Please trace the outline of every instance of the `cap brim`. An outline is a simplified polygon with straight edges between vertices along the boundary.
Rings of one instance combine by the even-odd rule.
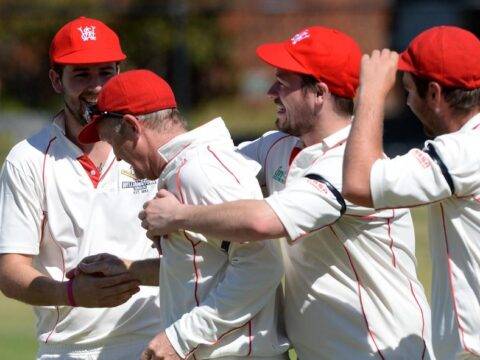
[[[261,59],[268,64],[280,69],[305,74],[310,74],[310,72],[306,69],[298,62],[290,54],[285,47],[285,43],[267,43],[269,44],[264,44],[257,47],[256,52],[257,56]]]
[[[398,70],[401,71],[407,72],[411,72],[415,73],[416,71],[415,67],[412,64],[411,58],[407,51],[403,51],[400,55],[398,63]]]
[[[98,115],[93,117],[92,121],[83,127],[78,136],[79,143],[80,142],[84,144],[94,143],[100,141],[99,135],[98,132],[98,124],[99,122],[102,118],[103,117]]]
[[[122,61],[126,59],[126,55],[122,52],[100,51],[89,49],[86,49],[82,51],[78,51],[53,59],[54,62],[61,65],[93,64],[113,62],[118,62]]]

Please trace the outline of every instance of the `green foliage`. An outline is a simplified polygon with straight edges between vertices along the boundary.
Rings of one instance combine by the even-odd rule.
[[[47,73],[50,66],[48,52],[51,40],[57,30],[67,22],[79,16],[93,17],[102,20],[119,34],[123,48],[128,57],[123,69],[134,68],[147,68],[158,73],[175,85],[182,81],[185,85],[176,96],[181,99],[188,99],[184,105],[190,105],[233,89],[235,78],[230,68],[229,41],[219,27],[219,12],[212,6],[193,3],[189,1],[168,1],[154,2],[147,0],[124,0],[120,1],[104,0],[78,0],[74,2],[58,0],[42,1],[18,1],[0,1],[0,53],[5,55],[0,58],[0,79],[2,98],[17,100],[28,107],[43,107],[52,103],[56,95],[51,89]],[[213,72],[221,74],[222,81],[215,81],[219,76],[209,76]]]
[[[0,165],[3,164],[5,158],[8,153],[13,145],[12,142],[11,137],[9,134],[5,133],[0,133]]]

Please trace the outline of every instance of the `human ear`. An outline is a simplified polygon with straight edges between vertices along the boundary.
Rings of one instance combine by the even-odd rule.
[[[61,76],[58,72],[52,69],[50,69],[49,72],[49,77],[53,88],[56,93],[61,94],[63,91],[63,86]]]
[[[139,121],[136,117],[130,114],[126,114],[125,116],[124,114],[121,132],[124,136],[133,140],[137,140],[140,136],[142,131],[142,126]]]

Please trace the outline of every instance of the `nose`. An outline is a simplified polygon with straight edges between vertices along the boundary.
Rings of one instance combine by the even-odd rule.
[[[274,82],[268,91],[267,94],[270,98],[274,99],[278,97],[278,87],[279,85],[277,80],[276,82]]]

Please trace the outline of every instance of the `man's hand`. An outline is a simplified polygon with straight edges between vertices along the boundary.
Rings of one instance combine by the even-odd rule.
[[[102,253],[100,254],[92,255],[86,257],[80,262],[75,270],[75,274],[81,273],[94,275],[105,276],[110,276],[128,273],[129,269],[131,265],[131,261],[121,259],[114,255],[106,253]],[[69,272],[67,276],[71,273]]]
[[[378,96],[385,97],[395,84],[397,69],[399,54],[388,49],[384,49],[380,52],[379,50],[374,50],[371,55],[364,54],[361,60],[360,79],[360,91],[367,93],[370,96]]]
[[[96,276],[80,273],[74,276],[72,287],[73,287],[73,297],[77,306],[82,307],[96,308],[103,307],[114,307],[122,304],[129,300],[132,296],[140,290],[139,286],[140,282],[132,278],[130,274],[126,273],[105,277]]]
[[[173,232],[179,229],[177,222],[178,215],[183,205],[180,203],[174,195],[166,190],[160,190],[157,194],[156,198],[145,203],[143,207],[144,209],[139,213],[138,217],[142,222],[141,224],[143,228],[147,230],[147,236],[153,240],[157,237]]]
[[[149,344],[142,354],[141,360],[181,360],[175,350],[172,346],[165,332],[161,332],[154,337]]]

